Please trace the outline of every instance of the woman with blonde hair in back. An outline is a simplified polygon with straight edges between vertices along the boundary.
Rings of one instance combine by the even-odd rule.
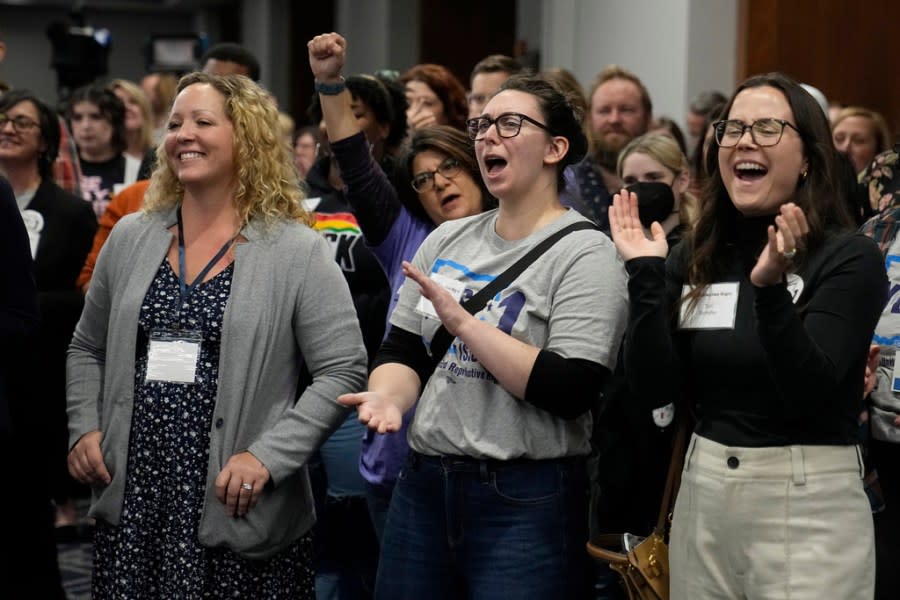
[[[149,101],[141,88],[130,81],[122,79],[115,79],[108,86],[125,105],[125,134],[126,144],[125,153],[139,160],[143,160],[146,154],[155,148],[152,109]]]

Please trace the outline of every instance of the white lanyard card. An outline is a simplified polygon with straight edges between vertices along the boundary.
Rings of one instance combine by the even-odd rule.
[[[195,384],[198,360],[203,336],[201,331],[183,330],[153,330],[150,335],[148,354],[146,381],[159,381],[189,384]]]

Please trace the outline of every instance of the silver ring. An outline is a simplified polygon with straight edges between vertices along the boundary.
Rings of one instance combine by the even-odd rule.
[[[789,260],[793,259],[796,255],[796,249],[791,249],[791,250],[783,252],[782,251],[782,255],[785,259]]]
[[[253,489],[253,485],[249,483],[245,482],[241,484],[241,488],[248,491],[252,491]]]

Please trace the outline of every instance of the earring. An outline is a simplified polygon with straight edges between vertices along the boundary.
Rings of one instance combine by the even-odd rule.
[[[805,181],[807,179],[808,175],[808,170],[804,170],[801,174],[801,181]]]

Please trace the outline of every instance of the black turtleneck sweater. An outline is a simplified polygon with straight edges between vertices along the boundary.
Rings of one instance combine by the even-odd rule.
[[[795,303],[785,284],[759,288],[748,277],[765,242],[769,219],[738,219],[733,230],[735,242],[725,246],[716,282],[739,282],[735,328],[716,330],[684,330],[677,327],[678,300],[685,282],[687,259],[683,244],[674,249],[666,262],[659,258],[639,258],[629,261],[630,326],[626,337],[625,364],[630,387],[652,409],[674,401],[697,412],[697,434],[725,445],[751,447],[809,444],[856,444],[857,417],[862,407],[865,361],[874,328],[887,296],[887,280],[878,247],[868,238],[846,233],[833,233],[799,262],[796,272],[804,286]]]

